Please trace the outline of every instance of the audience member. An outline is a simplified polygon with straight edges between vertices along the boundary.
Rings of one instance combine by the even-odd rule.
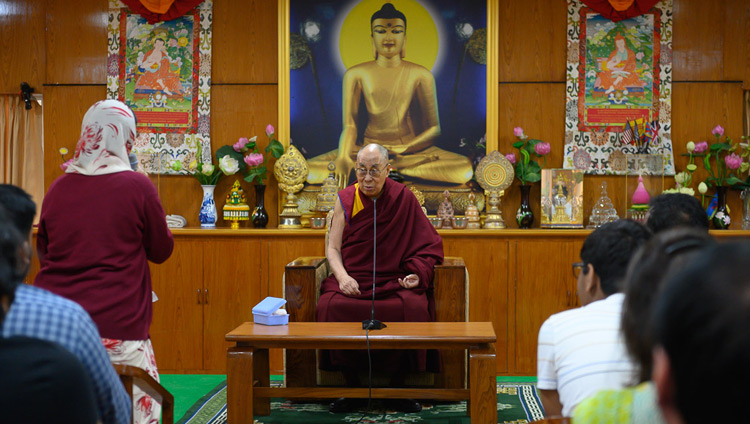
[[[2,422],[31,424],[64,423],[88,424],[98,422],[98,415],[91,381],[81,363],[69,352],[57,344],[44,340],[20,336],[0,338],[0,411]],[[25,275],[25,267],[22,252],[28,245],[3,211],[0,215],[0,327],[9,311],[13,309],[15,292]]]
[[[132,170],[128,156],[136,136],[135,116],[128,106],[116,100],[96,102],[84,115],[81,134],[71,163],[64,174],[51,185],[44,199],[40,217],[37,244],[41,267],[34,284],[79,303],[91,316],[98,328],[111,362],[134,366],[145,370],[158,381],[158,373],[149,334],[152,317],[152,288],[148,261],[162,263],[172,254],[173,242],[155,186],[147,177]],[[149,423],[159,419],[160,406],[138,389],[133,396],[136,423]]]
[[[651,326],[651,317],[654,303],[660,294],[664,283],[668,278],[678,272],[715,242],[707,232],[687,227],[683,227],[660,232],[635,253],[629,265],[624,284],[625,299],[623,304],[622,329],[628,352],[637,363],[639,372],[636,384],[628,388],[603,390],[581,402],[575,410],[573,417],[576,423],[662,424],[663,420],[657,405],[655,389],[650,381],[652,369],[653,333]]]
[[[635,251],[649,239],[651,233],[646,227],[631,220],[623,219],[604,225],[592,232],[584,242],[580,252],[581,261],[572,265],[576,275],[578,297],[582,307],[552,315],[541,326],[538,339],[537,386],[547,416],[569,416],[579,402],[602,389],[623,387],[631,382],[635,373],[635,364],[627,355],[620,331],[620,317],[623,300],[620,283],[625,274],[629,260]]]
[[[111,363],[102,343],[97,329],[90,317],[78,304],[42,289],[21,283],[15,290],[11,308],[1,328],[2,338],[21,336],[46,340],[60,345],[78,358],[93,385],[98,414],[104,424],[115,423],[124,424],[130,422],[132,411],[131,401]],[[36,211],[36,206],[28,194],[16,186],[0,183],[0,207],[6,211],[9,219],[24,239],[19,262],[21,279],[25,278],[31,256],[29,241],[32,224]]]
[[[658,402],[666,422],[670,424],[693,423],[734,423],[747,422],[750,418],[747,384],[750,379],[750,333],[747,328],[750,321],[750,275],[744,265],[750,255],[750,241],[717,244],[701,255],[677,275],[669,279],[656,303],[654,317],[655,342],[653,372],[652,376],[658,395]]]
[[[646,225],[654,233],[677,227],[685,226],[709,231],[709,221],[706,212],[702,207],[701,202],[695,197],[682,193],[667,193],[651,198],[649,204],[649,208]]]

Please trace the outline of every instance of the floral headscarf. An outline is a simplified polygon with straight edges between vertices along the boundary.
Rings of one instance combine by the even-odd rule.
[[[66,170],[66,173],[76,173],[86,175],[101,175],[132,170],[128,156],[136,135],[136,126],[134,114],[128,106],[118,100],[104,100],[96,103],[88,110],[83,119],[81,132],[72,161]]]

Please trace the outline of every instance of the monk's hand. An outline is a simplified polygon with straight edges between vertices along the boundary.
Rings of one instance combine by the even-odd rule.
[[[410,274],[403,278],[404,279],[400,278],[399,277],[398,282],[403,288],[407,289],[411,289],[417,287],[419,284],[419,277],[415,274]]]
[[[340,290],[343,294],[352,296],[360,294],[359,285],[355,279],[349,276],[346,276],[339,281],[339,286]]]

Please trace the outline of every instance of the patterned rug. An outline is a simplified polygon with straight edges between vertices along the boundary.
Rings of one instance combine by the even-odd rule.
[[[361,422],[371,424],[416,423],[453,424],[467,424],[471,422],[466,415],[466,401],[458,402],[422,403],[424,409],[419,413],[406,414],[386,410],[382,406],[382,401],[373,400],[373,412],[367,413]],[[273,398],[271,402],[271,415],[256,418],[254,424],[275,424],[284,423],[295,424],[356,423],[362,416],[363,412],[334,414],[328,411],[327,403],[294,403],[285,399]],[[509,424],[522,424],[543,418],[542,407],[534,385],[522,383],[502,383],[497,385],[498,403],[498,423]],[[182,424],[225,424],[227,420],[226,401],[226,380],[193,405],[177,423]]]

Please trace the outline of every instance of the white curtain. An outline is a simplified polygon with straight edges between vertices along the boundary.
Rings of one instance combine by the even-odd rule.
[[[31,102],[32,109],[27,110],[20,95],[0,95],[0,174],[2,183],[12,184],[20,187],[31,195],[37,206],[37,220],[44,193],[43,119],[42,106],[35,101]]]

